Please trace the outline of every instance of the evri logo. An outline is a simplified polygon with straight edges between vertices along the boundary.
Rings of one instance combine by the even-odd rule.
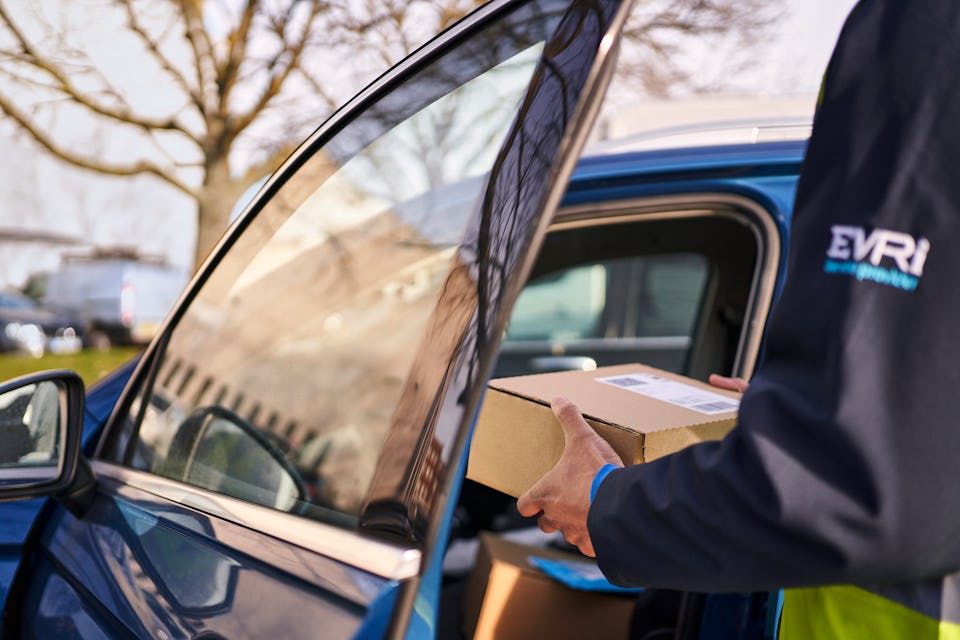
[[[930,242],[925,238],[917,238],[905,233],[883,229],[875,229],[868,234],[863,227],[836,225],[831,227],[831,239],[824,268],[825,273],[850,275],[860,280],[868,280],[906,290],[914,290],[919,282],[930,248]]]

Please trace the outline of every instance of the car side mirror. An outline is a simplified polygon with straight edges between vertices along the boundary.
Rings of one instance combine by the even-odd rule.
[[[84,384],[77,374],[67,371],[47,371],[18,378],[0,385],[0,501],[49,496],[69,499],[78,495],[78,489],[88,489],[92,484],[92,474],[80,455],[84,393]]]

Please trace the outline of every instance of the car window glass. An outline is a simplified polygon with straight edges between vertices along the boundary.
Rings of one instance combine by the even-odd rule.
[[[681,254],[674,255],[636,257],[575,266],[531,280],[522,291],[514,308],[506,336],[506,341],[527,340],[562,341],[601,337],[614,338],[632,336],[690,336],[706,280],[707,264],[702,255]],[[608,295],[621,306],[618,318],[608,318]]]
[[[332,142],[311,156],[266,204],[212,274],[168,338],[152,386],[136,398],[129,411],[130,439],[114,445],[115,456],[134,467],[263,505],[350,526],[361,507],[394,409],[422,333],[456,249],[542,50],[541,40],[560,16],[558,3],[542,2],[490,28],[484,38],[437,61],[388,99],[380,102],[340,132]]]
[[[709,277],[709,263],[705,256],[694,253],[672,253],[617,258],[580,264],[545,274],[531,280],[521,293],[511,315],[496,375],[518,375],[558,369],[579,368],[648,360],[655,351],[670,357],[657,363],[679,372],[684,362],[684,355],[689,347]]]
[[[636,323],[632,329],[633,334],[639,337],[674,336],[688,336],[692,334],[697,313],[704,294],[708,271],[708,263],[704,256],[692,254],[678,254],[637,259],[631,270],[631,285],[637,288],[634,306],[625,310],[628,318],[625,333],[630,333],[631,314],[635,314]]]
[[[506,341],[523,340],[571,340],[598,336],[601,329],[601,316],[606,303],[607,267],[603,264],[593,264],[575,267],[530,281],[521,293],[514,307],[506,335]]]

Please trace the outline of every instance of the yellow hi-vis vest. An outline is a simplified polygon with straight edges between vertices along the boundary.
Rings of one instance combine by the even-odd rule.
[[[960,624],[939,619],[908,605],[863,589],[851,586],[832,586],[826,587],[784,590],[784,601],[779,634],[780,640],[934,640],[960,640]],[[942,589],[951,581],[948,577],[938,591],[942,599],[945,593],[948,598],[960,595],[951,589]],[[932,584],[926,584],[925,596],[929,596]],[[910,596],[897,600],[910,600]]]

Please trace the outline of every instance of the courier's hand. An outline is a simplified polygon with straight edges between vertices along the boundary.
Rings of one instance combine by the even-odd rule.
[[[714,386],[725,389],[744,393],[749,386],[749,382],[741,378],[728,377],[715,374],[711,374],[709,377],[709,383]]]
[[[545,474],[538,482],[519,498],[517,508],[524,517],[539,515],[538,522],[541,529],[548,533],[560,530],[567,541],[577,546],[584,555],[595,556],[587,525],[592,479],[602,466],[609,463],[621,467],[622,462],[614,450],[586,423],[577,407],[567,399],[559,397],[552,400],[552,409],[563,429],[565,441],[564,451],[554,468]]]

